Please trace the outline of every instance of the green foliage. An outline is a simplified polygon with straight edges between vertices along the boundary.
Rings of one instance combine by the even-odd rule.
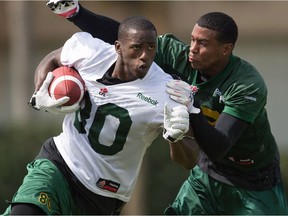
[[[59,126],[49,125],[44,125],[34,124],[38,126],[33,126],[31,125],[13,126],[9,126],[5,125],[0,128],[0,151],[1,155],[0,160],[0,174],[1,172],[0,185],[1,190],[0,197],[0,214],[2,214],[7,207],[6,200],[11,200],[15,192],[22,182],[22,180],[27,171],[26,168],[27,163],[33,160],[38,153],[41,148],[43,142],[48,138],[59,133],[60,129]]]

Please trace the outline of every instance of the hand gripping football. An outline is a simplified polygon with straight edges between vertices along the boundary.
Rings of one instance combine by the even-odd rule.
[[[85,88],[85,84],[79,73],[74,69],[66,66],[62,66],[57,68],[52,72],[54,77],[50,84],[49,88],[49,92],[50,96],[54,99],[58,99],[67,96],[71,99],[70,100],[62,106],[69,106],[79,102],[83,99]]]

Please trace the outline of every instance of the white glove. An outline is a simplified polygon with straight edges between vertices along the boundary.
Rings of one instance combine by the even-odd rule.
[[[48,89],[51,82],[53,78],[53,76],[52,72],[48,72],[47,76],[39,90],[34,93],[28,103],[30,106],[37,110],[44,110],[44,111],[52,113],[57,114],[61,113],[66,114],[74,112],[80,108],[80,103],[77,103],[70,106],[61,106],[70,100],[70,98],[68,97],[63,97],[59,99],[56,100],[51,98],[49,95]]]
[[[48,6],[52,11],[52,12],[65,18],[69,18],[77,14],[79,10],[79,5],[78,0],[49,0],[49,2],[45,5]]]
[[[182,139],[184,135],[189,129],[189,114],[187,110],[187,107],[182,105],[177,106],[172,109],[168,108],[167,102],[164,107],[164,126],[163,137],[171,142],[176,142]]]
[[[198,89],[196,86],[192,86],[185,82],[180,80],[172,80],[167,83],[167,85],[168,87],[166,91],[170,96],[171,99],[177,102],[187,106],[189,114],[190,113],[197,114],[201,111],[199,110],[201,109],[194,107],[193,102],[194,104],[194,96]]]

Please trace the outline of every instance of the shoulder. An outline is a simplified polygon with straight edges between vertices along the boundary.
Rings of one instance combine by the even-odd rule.
[[[115,51],[114,46],[107,43],[97,38],[93,38],[91,34],[84,32],[79,32],[74,34],[71,38],[67,40],[63,47],[61,54],[61,62],[65,65],[71,66],[75,67],[78,71],[83,71],[85,68],[85,72],[90,73],[92,72],[92,70],[96,71],[101,68],[104,70],[108,67],[115,61],[117,57],[117,53]]]
[[[78,32],[72,35],[72,37],[65,43],[78,43],[78,46],[82,46],[87,48],[88,49],[94,49],[96,48],[101,49],[101,47],[106,47],[104,48],[113,47],[113,45],[107,43],[98,38],[94,38],[90,33],[84,32]]]
[[[265,83],[262,77],[255,67],[254,67],[249,63],[241,58],[235,57],[232,67],[231,72],[229,73],[225,82],[227,84],[223,84],[224,89],[226,89],[224,95],[225,106],[224,111],[225,112],[239,118],[249,122],[253,122],[262,111],[266,104],[267,98],[267,88]]]
[[[241,86],[249,86],[252,88],[254,88],[261,91],[266,94],[267,92],[267,87],[265,81],[260,73],[252,64],[245,60],[239,57],[236,57],[235,55],[235,62],[234,69],[235,73],[234,73],[236,78]]]
[[[73,34],[72,37],[73,38],[80,38],[78,39],[83,38],[93,38],[91,34],[87,32],[77,32]]]
[[[74,56],[77,56],[82,59],[86,58],[87,59],[97,56],[103,57],[104,56],[116,54],[115,50],[113,45],[107,43],[97,38],[94,38],[91,34],[84,32],[76,32],[72,37],[67,40],[63,47],[62,54],[62,56],[64,52],[67,56],[68,54],[67,58],[70,58]]]

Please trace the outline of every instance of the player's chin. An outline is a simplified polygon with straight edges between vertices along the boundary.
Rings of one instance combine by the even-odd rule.
[[[197,62],[191,62],[190,64],[192,68],[197,70],[201,70],[204,68],[200,66],[202,65],[195,63]]]
[[[197,67],[197,63],[193,62],[190,61],[190,64],[192,68],[197,69],[199,69]]]
[[[143,79],[147,73],[145,74],[139,74],[138,72],[137,77],[139,79]]]
[[[138,69],[137,67],[136,74],[137,78],[141,79],[145,77],[149,70],[149,67],[139,67]]]

